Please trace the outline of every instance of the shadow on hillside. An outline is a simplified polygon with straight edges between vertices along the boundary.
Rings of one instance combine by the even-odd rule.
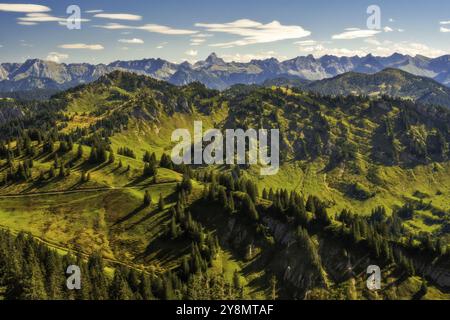
[[[150,180],[146,185],[148,185],[146,186],[154,184],[154,177],[151,177],[139,176],[124,186],[129,187],[131,187],[139,185],[147,180],[151,179]]]
[[[149,220],[150,219],[158,213],[158,209],[154,209],[150,211],[145,216],[136,222],[127,227],[126,230],[130,230],[136,226],[137,226]]]
[[[144,204],[140,205],[140,206],[116,221],[113,225],[114,226],[115,226],[124,222],[130,219],[138,214],[146,208],[147,206],[144,205]]]
[[[164,265],[165,264],[172,263],[181,257],[189,253],[190,251],[190,245],[187,245],[185,239],[181,238],[177,239],[172,239],[164,233],[162,233],[159,235],[148,244],[143,253],[142,253],[136,258],[144,260],[156,260],[160,264]]]

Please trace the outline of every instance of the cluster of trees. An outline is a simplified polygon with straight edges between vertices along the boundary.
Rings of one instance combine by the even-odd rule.
[[[186,174],[190,177],[193,177],[194,174],[192,169],[190,165],[187,165],[183,164],[177,165],[173,163],[170,156],[164,153],[163,153],[161,157],[159,165],[160,165],[160,167],[175,171],[182,174]]]
[[[444,246],[440,240],[432,241],[429,234],[423,235],[416,237],[409,233],[403,226],[403,219],[410,219],[414,211],[410,204],[406,204],[405,206],[399,209],[390,216],[387,215],[384,207],[375,208],[370,216],[366,217],[354,214],[347,210],[344,210],[335,218],[343,224],[337,233],[340,238],[349,240],[355,245],[360,245],[367,249],[372,253],[373,257],[383,260],[387,263],[394,264],[409,275],[415,275],[415,268],[414,257],[419,256],[423,258],[428,257],[432,259],[440,257],[446,254]]]
[[[81,300],[128,300],[179,299],[236,299],[242,294],[240,288],[236,288],[225,280],[223,275],[212,275],[204,273],[207,253],[207,239],[193,243],[191,255],[185,258],[182,265],[176,272],[169,271],[159,275],[144,272],[121,265],[113,265],[114,269],[113,275],[108,274],[105,270],[106,264],[101,255],[96,253],[86,258],[82,256],[62,255],[41,242],[34,239],[31,235],[20,233],[16,236],[7,231],[0,230],[0,288],[4,289],[0,297],[9,300],[58,300],[62,299]],[[81,273],[81,288],[77,290],[69,290],[67,286],[67,268],[72,265],[79,266]]]
[[[100,142],[96,143],[92,146],[88,161],[92,164],[101,164],[107,161],[108,157],[108,147],[103,142]]]
[[[310,275],[316,277],[318,283],[325,283],[325,279],[323,276],[321,259],[317,249],[308,231],[304,227],[299,226],[296,231],[296,244],[304,253],[304,262],[307,266],[307,270]]]
[[[17,167],[15,166],[11,163],[8,170],[4,176],[4,181],[5,185],[10,182],[20,182],[29,180],[32,176],[33,160],[29,159],[18,164]]]
[[[294,191],[289,192],[285,189],[281,189],[274,191],[271,187],[268,192],[265,188],[262,193],[263,198],[272,202],[272,205],[267,212],[284,221],[289,218],[293,218],[299,226],[309,226],[313,223],[319,224],[322,226],[330,226],[331,220],[327,211],[327,204],[319,199],[318,197],[310,195],[305,201],[304,196]]]
[[[117,151],[118,154],[121,155],[131,158],[135,159],[136,157],[136,156],[133,150],[127,147],[119,147]]]
[[[154,152],[151,155],[149,151],[146,151],[143,157],[144,164],[143,175],[145,177],[149,177],[156,176],[157,172],[157,167],[158,163],[156,159],[156,156]]]
[[[133,269],[120,266],[115,267],[114,275],[112,279],[105,271],[105,264],[100,254],[93,254],[87,259],[81,256],[61,255],[44,244],[34,239],[31,235],[20,233],[16,236],[6,231],[0,230],[0,287],[4,287],[4,298],[13,300],[72,299],[92,300],[115,299],[154,299],[155,295],[162,298],[165,284],[164,280]],[[69,274],[65,274],[69,265],[75,265],[79,267],[81,272],[81,290],[69,290],[66,283]]]

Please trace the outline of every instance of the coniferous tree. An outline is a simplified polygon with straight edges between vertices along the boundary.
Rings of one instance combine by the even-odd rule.
[[[114,151],[113,153],[112,149],[109,154],[109,158],[108,162],[109,164],[113,164],[115,161]]]
[[[144,206],[148,207],[149,206],[151,205],[152,201],[150,193],[148,190],[146,190],[144,196]]]
[[[79,144],[77,150],[76,159],[78,160],[82,158],[83,156],[83,151],[82,146],[83,145]]]
[[[140,281],[139,286],[139,292],[142,297],[143,300],[154,300],[155,298],[152,292],[152,287],[150,278],[143,273],[141,273]]]
[[[158,202],[158,207],[159,211],[163,211],[165,207],[165,204],[164,199],[162,195],[163,194],[160,194]]]
[[[119,267],[115,269],[115,270],[113,279],[109,289],[109,298],[113,300],[129,300],[133,298],[133,294],[123,273],[122,269]]]

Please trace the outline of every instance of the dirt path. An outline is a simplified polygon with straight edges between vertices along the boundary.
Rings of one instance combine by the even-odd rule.
[[[5,198],[15,198],[28,197],[48,195],[60,195],[77,193],[96,192],[104,192],[118,190],[128,190],[150,188],[156,186],[175,184],[178,182],[165,182],[161,183],[145,186],[147,185],[141,185],[125,187],[108,187],[90,188],[63,190],[55,191],[33,192],[28,193],[8,194],[0,194],[0,199]]]

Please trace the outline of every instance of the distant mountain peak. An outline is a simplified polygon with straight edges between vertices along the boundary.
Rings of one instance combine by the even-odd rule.
[[[225,61],[217,56],[217,54],[213,52],[206,58],[205,62],[211,65],[215,65],[218,64],[222,65],[225,64]]]
[[[396,52],[389,56],[380,57],[369,54],[363,57],[356,56],[350,57],[344,56],[340,57],[328,54],[316,59],[312,54],[305,56],[300,56],[284,61],[279,61],[274,58],[262,59],[258,60],[254,59],[249,62],[226,62],[213,52],[205,60],[201,60],[192,65],[188,62],[174,63],[158,58],[146,58],[138,60],[126,61],[118,60],[106,65],[102,64],[75,63],[69,64],[52,62],[39,59],[29,59],[22,63],[1,63],[0,68],[0,92],[7,91],[24,90],[28,85],[30,91],[37,86],[44,88],[47,82],[43,78],[51,79],[57,84],[52,87],[59,86],[61,90],[97,80],[101,76],[116,70],[123,70],[149,76],[156,79],[166,81],[176,85],[184,85],[193,82],[201,82],[209,88],[223,90],[237,84],[262,84],[268,80],[286,78],[291,80],[295,78],[313,81],[330,78],[353,71],[358,73],[373,74],[387,68],[401,69],[411,74],[430,78],[450,87],[450,55],[434,58],[429,58],[419,55],[414,57]],[[33,79],[33,81],[23,81],[27,79]]]

